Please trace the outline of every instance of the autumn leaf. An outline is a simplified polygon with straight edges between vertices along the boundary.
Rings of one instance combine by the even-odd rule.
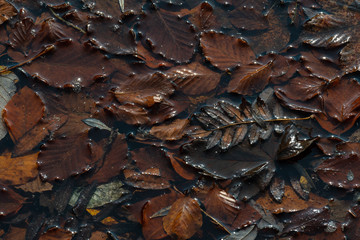
[[[139,24],[139,30],[144,36],[147,42],[151,47],[153,52],[161,55],[168,59],[180,62],[187,62],[192,57],[195,47],[195,33],[191,30],[190,25],[173,14],[172,13],[162,9],[156,9],[151,11],[146,12],[144,17]]]
[[[9,188],[0,185],[0,216],[4,216],[8,215],[12,213],[15,213],[20,210],[21,207],[25,200],[26,199]]]
[[[246,64],[251,63],[251,61],[255,59],[255,55],[246,41],[242,39],[238,39],[224,34],[212,31],[201,33],[200,41],[200,45],[203,51],[205,58],[213,65],[223,71],[234,67],[238,65]]]
[[[164,230],[171,236],[173,236],[179,239],[188,239],[194,235],[202,226],[202,215],[200,207],[197,201],[189,197],[185,197],[179,199],[172,205],[168,215],[163,218],[163,222]]]
[[[8,102],[3,111],[3,118],[5,123],[14,142],[16,142],[37,124],[44,115],[45,108],[40,96],[28,87],[24,87],[12,97],[12,99]]]
[[[0,3],[0,25],[2,24],[9,19],[17,15],[17,11],[15,7],[11,4],[4,0],[1,0]]]
[[[38,152],[33,154],[21,157],[12,158],[10,154],[6,154],[0,157],[0,178],[3,182],[12,184],[17,185],[27,183],[30,179],[35,178],[38,173],[37,166]]]
[[[162,140],[168,140],[172,141],[181,139],[185,134],[184,130],[189,124],[189,120],[187,119],[176,119],[176,120],[169,124],[165,125],[161,125],[152,127],[150,131],[150,134]]]

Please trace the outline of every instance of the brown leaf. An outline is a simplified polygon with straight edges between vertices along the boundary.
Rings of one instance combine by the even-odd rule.
[[[271,196],[267,193],[256,200],[256,202],[264,208],[275,214],[284,213],[282,212],[288,213],[295,212],[306,209],[310,207],[320,208],[325,206],[328,204],[328,200],[318,196],[312,193],[309,194],[309,200],[307,201],[300,199],[290,186],[285,185],[285,192],[281,203],[276,202]]]
[[[128,162],[127,155],[128,148],[126,140],[124,134],[118,134],[111,146],[111,148],[105,157],[103,161],[98,163],[98,168],[88,181],[97,181],[98,183],[102,183],[106,182],[113,177],[117,176],[124,169]]]
[[[160,172],[159,169],[151,168],[153,169],[147,169],[147,171],[141,172],[137,172],[133,170],[127,169],[124,170],[124,172],[125,180],[127,184],[136,188],[144,189],[157,190],[166,189],[170,187],[171,186],[168,180],[160,176]]]
[[[22,206],[22,205],[25,200],[22,196],[18,194],[9,188],[0,185],[0,216],[5,216],[10,214],[19,211]]]
[[[11,158],[11,154],[6,154],[0,157],[0,177],[1,181],[7,183],[15,185],[23,184],[29,181],[30,179],[35,178],[38,173],[37,169],[37,165],[38,153],[33,154],[21,157]]]
[[[13,154],[17,156],[22,155],[33,149],[36,146],[47,136],[54,132],[63,126],[68,119],[69,118],[65,115],[59,114],[61,115],[54,115],[38,124],[19,139],[13,151]]]
[[[145,48],[141,42],[138,42],[137,47],[137,53],[142,60],[146,62],[145,63],[148,67],[152,68],[167,67],[171,67],[174,65],[171,63],[166,61],[159,58],[154,57],[150,51],[146,48]]]
[[[168,215],[163,218],[163,226],[168,235],[173,236],[179,239],[189,239],[201,228],[202,224],[202,215],[200,207],[197,201],[189,197],[185,197],[179,199],[174,203],[172,205]]]
[[[243,30],[264,30],[268,28],[269,24],[267,18],[262,12],[263,11],[261,4],[256,4],[256,2],[254,3],[258,6],[252,6],[244,5],[245,7],[240,6],[236,8],[230,12],[230,20],[231,22],[234,26]]]
[[[195,33],[191,30],[190,25],[170,12],[161,9],[157,9],[150,12],[146,12],[145,17],[140,21],[139,31],[143,33],[147,42],[151,47],[154,53],[160,54],[166,58],[180,62],[186,62],[191,58],[194,52],[196,42],[195,37]]]
[[[0,0],[0,25],[2,24],[9,19],[16,15],[17,15],[17,11],[13,5],[4,0]]]
[[[167,153],[167,154],[171,162],[172,166],[176,172],[178,174],[183,178],[187,180],[194,180],[197,176],[195,169],[191,168],[181,159],[173,155],[175,154],[168,152]]]
[[[73,234],[71,231],[62,229],[57,227],[55,227],[48,229],[46,232],[40,235],[39,240],[68,240],[72,239],[73,235]]]
[[[47,181],[51,181],[56,179],[63,180],[73,175],[81,174],[90,170],[94,166],[94,162],[98,159],[93,159],[92,152],[92,141],[88,139],[87,132],[83,132],[85,133],[75,135],[71,135],[55,139],[47,142],[44,147],[39,156],[38,163],[39,167],[40,175],[43,179]]]
[[[40,192],[49,191],[53,189],[53,185],[47,182],[43,182],[38,175],[37,178],[35,180],[31,181],[19,186],[17,186],[15,187],[21,189],[24,191],[34,193]]]
[[[160,73],[156,73],[151,75],[146,75],[139,78],[131,79],[131,78],[126,81],[121,82],[119,86],[114,92],[116,99],[121,103],[134,103],[143,107],[150,107],[157,103],[162,102],[164,98],[168,97],[170,95],[174,92],[174,88],[169,80],[166,79],[166,76]]]
[[[248,64],[255,59],[255,55],[246,41],[242,39],[238,39],[221,33],[211,31],[202,33],[200,39],[200,45],[204,54],[206,59],[213,65],[224,71],[235,66],[244,64]]]
[[[10,134],[14,142],[17,142],[22,137],[37,124],[44,115],[45,109],[44,104],[36,92],[27,87],[23,87],[19,92],[14,95],[4,108],[3,113],[2,112],[4,121],[8,128]]]
[[[261,92],[269,82],[271,71],[271,67],[273,62],[270,62],[265,65],[253,64],[243,65],[235,69],[232,75],[232,79],[229,83],[227,90],[228,92],[240,94],[245,95],[252,95],[255,93]]]
[[[113,67],[110,61],[109,61],[99,52],[85,45],[82,45],[76,41],[68,40],[55,43],[55,50],[49,53],[43,58],[37,59],[30,64],[23,67],[26,72],[51,86],[61,88],[68,87],[78,89],[89,86],[97,79],[108,75],[113,71]],[[55,71],[59,74],[54,74]]]
[[[34,21],[30,18],[25,18],[20,21],[16,22],[14,27],[11,31],[9,37],[9,42],[11,47],[21,52],[25,55],[27,55],[30,50],[29,47],[30,44],[34,38],[34,36],[31,32],[35,31]]]
[[[136,105],[132,103],[128,103],[123,105],[113,104],[111,106],[104,108],[108,111],[114,114],[114,115],[118,121],[123,121],[128,124],[134,125],[138,125],[147,124],[151,121],[148,115],[148,111],[144,108],[140,106]]]
[[[165,238],[167,235],[163,227],[163,222],[162,218],[152,218],[150,217],[163,208],[170,206],[179,198],[180,194],[174,191],[169,192],[171,193],[163,194],[153,198],[146,202],[142,209],[141,223],[142,227],[142,232],[146,240],[159,239]]]
[[[214,10],[212,6],[212,5],[207,2],[202,2],[202,3],[195,7],[189,10],[185,8],[181,10],[178,14],[180,17],[188,16],[189,19],[191,23],[192,23],[196,26],[197,30],[201,31],[211,29],[218,26],[217,25],[216,18],[214,14]]]
[[[27,230],[24,228],[20,228],[11,226],[6,235],[5,235],[3,239],[6,240],[21,240],[25,239],[26,233]]]
[[[197,95],[207,93],[215,89],[218,85],[221,77],[219,73],[214,72],[199,62],[194,62],[187,65],[183,65],[171,68],[165,73],[167,78],[175,83],[176,88],[189,95]]]
[[[150,134],[162,140],[173,141],[181,139],[185,134],[185,132],[184,132],[186,128],[189,124],[189,120],[187,119],[177,119],[172,122],[173,123],[167,124],[165,124],[157,126],[153,126],[150,131]]]

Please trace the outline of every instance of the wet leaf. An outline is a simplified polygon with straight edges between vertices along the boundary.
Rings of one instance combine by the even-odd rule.
[[[137,53],[139,56],[141,60],[143,60],[148,67],[153,68],[168,67],[172,67],[173,65],[173,64],[164,60],[159,57],[155,57],[151,52],[151,51],[144,47],[142,43],[140,42],[138,42],[137,47]]]
[[[244,30],[264,30],[268,28],[269,27],[268,18],[262,12],[263,10],[261,4],[257,3],[258,2],[250,3],[250,0],[248,4],[244,4],[245,7],[241,6],[240,6],[236,8],[230,12],[230,20],[233,25],[238,28]],[[255,4],[253,5],[250,4]]]
[[[68,87],[78,89],[89,86],[97,79],[109,75],[112,71],[113,67],[109,60],[106,59],[102,54],[87,46],[81,45],[75,41],[67,40],[66,41],[62,41],[55,44],[55,50],[48,54],[44,58],[38,59],[30,64],[23,67],[26,72],[51,86],[61,88]],[[56,72],[59,74],[52,74]]]
[[[34,193],[39,192],[50,191],[53,189],[53,185],[47,182],[43,182],[40,178],[39,175],[35,180],[31,181],[19,186],[16,186],[16,188],[19,188],[23,190],[24,191]]]
[[[189,95],[198,95],[210,92],[216,88],[220,81],[220,74],[213,71],[206,67],[202,64],[198,62],[194,62],[187,65],[183,65],[171,68],[165,73],[168,79],[174,82],[176,88]]]
[[[293,158],[297,156],[309,148],[311,145],[316,139],[316,138],[307,139],[301,140],[298,139],[298,131],[293,127],[290,126],[285,129],[285,133],[282,137],[281,142],[279,146],[278,153],[278,160],[287,160]]]
[[[4,237],[3,235],[4,240],[21,240],[25,239],[26,230],[25,228],[11,227],[10,228],[10,229]]]
[[[322,180],[328,184],[338,187],[347,189],[360,188],[360,177],[357,171],[357,165],[360,160],[359,155],[359,143],[345,143],[343,144],[337,145],[337,152],[341,152],[335,154],[330,158],[323,161],[316,169],[317,174]]]
[[[12,99],[8,102],[3,111],[3,118],[5,123],[14,142],[17,142],[22,137],[37,124],[44,115],[45,108],[40,96],[28,87],[24,87],[12,97]]]
[[[94,118],[89,118],[81,120],[86,124],[91,127],[95,127],[99,129],[110,131],[112,131],[111,128],[110,128],[105,124],[99,120]]]
[[[330,212],[328,208],[326,207],[322,208],[318,208],[310,207],[291,216],[290,223],[285,226],[284,232],[299,232],[312,233],[324,230],[327,225],[329,221],[330,216]]]
[[[246,41],[242,39],[238,39],[233,37],[212,31],[202,33],[200,39],[200,45],[204,54],[206,59],[213,65],[223,71],[234,67],[238,65],[248,64],[255,59],[255,55]]]
[[[270,62],[265,65],[255,64],[244,65],[236,68],[232,74],[232,79],[229,83],[227,90],[229,92],[245,95],[253,95],[254,93],[261,92],[265,87],[268,83],[270,77],[272,62]]]
[[[229,235],[221,239],[224,240],[255,240],[255,237],[256,239],[258,233],[257,229],[255,225],[251,225],[253,226],[250,226],[235,232],[233,232]]]
[[[23,184],[27,183],[31,179],[36,177],[38,173],[37,169],[37,165],[38,153],[33,154],[21,157],[11,158],[11,154],[7,154],[0,156],[0,177],[1,181],[7,183],[15,185]]]
[[[4,216],[8,215],[12,213],[15,213],[20,210],[25,199],[23,197],[12,190],[11,189],[4,186],[0,186],[0,216]]]
[[[39,240],[57,240],[62,239],[60,240],[70,239],[73,237],[73,233],[71,231],[62,229],[60,228],[55,227],[49,229],[44,233],[40,235]]]
[[[185,197],[179,199],[173,203],[169,212],[168,215],[163,218],[163,223],[164,229],[168,235],[173,236],[179,239],[188,239],[194,235],[202,226],[202,215],[200,207],[197,201],[189,197]]]
[[[161,239],[168,236],[164,230],[163,225],[163,218],[151,218],[152,215],[159,211],[159,210],[172,205],[181,195],[171,190],[171,193],[163,194],[153,198],[146,202],[142,209],[141,220],[142,228],[142,232],[146,240],[157,239]]]
[[[181,10],[179,15],[183,17],[186,16],[189,18],[190,22],[194,24],[199,32],[200,31],[211,29],[217,26],[218,25],[216,21],[217,19],[214,13],[214,9],[210,3],[206,2],[202,2],[202,3],[195,7],[189,10],[187,9],[183,9]]]
[[[172,141],[181,139],[185,134],[185,130],[186,128],[189,124],[189,120],[187,119],[176,119],[171,123],[152,127],[150,131],[150,134],[162,140],[168,140]]]
[[[156,103],[160,103],[166,98],[174,92],[174,88],[171,83],[171,82],[166,79],[165,75],[158,73],[153,74],[141,77],[143,78],[130,79],[127,81],[123,81],[119,86],[114,92],[116,99],[121,103],[133,103],[139,105],[143,107],[152,107]]]
[[[127,184],[136,188],[145,189],[158,190],[162,189],[166,189],[170,187],[170,183],[165,179],[158,174],[158,173],[155,174],[151,172],[137,172],[133,170],[124,169],[124,173],[125,177],[125,181]]]
[[[91,140],[87,136],[87,132],[77,135],[73,135],[52,140],[48,141],[39,156],[38,162],[40,174],[43,180],[50,181],[57,179],[63,180],[73,175],[81,174],[90,170],[94,166],[94,162],[98,159],[93,159],[92,154],[92,144]]]
[[[13,5],[4,0],[1,0],[0,3],[0,25],[4,23],[4,22],[17,15],[17,11]]]
[[[285,185],[285,192],[281,203],[276,202],[268,193],[256,200],[256,203],[262,206],[262,208],[266,209],[275,214],[283,213],[283,212],[287,213],[296,212],[306,209],[310,207],[318,208],[322,208],[328,204],[328,200],[324,198],[318,196],[312,193],[309,194],[309,199],[310,200],[306,201],[298,197],[298,196],[290,186]]]
[[[17,77],[14,73],[10,72],[8,72],[0,74],[0,112],[2,112],[5,107],[15,93],[16,89],[15,83],[17,82]],[[3,118],[1,114],[0,121],[0,140],[5,137],[6,133],[7,135],[7,130],[5,125],[3,121],[2,120]],[[0,69],[2,68],[1,66]]]
[[[160,54],[169,59],[180,62],[186,62],[192,57],[195,47],[195,35],[188,24],[171,13],[162,9],[157,9],[147,13],[140,23],[139,30],[144,36],[147,42],[151,47],[153,52]]]
[[[270,192],[272,197],[279,203],[283,202],[282,201],[282,199],[285,193],[285,181],[282,179],[275,177],[272,182],[270,186]]]

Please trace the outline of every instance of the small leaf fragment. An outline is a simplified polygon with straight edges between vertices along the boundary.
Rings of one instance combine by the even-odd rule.
[[[97,119],[93,118],[89,118],[81,120],[87,125],[91,127],[95,127],[103,130],[111,131],[111,128],[110,128],[104,123]]]

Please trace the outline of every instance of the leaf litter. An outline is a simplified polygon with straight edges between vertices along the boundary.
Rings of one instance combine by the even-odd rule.
[[[358,191],[359,187],[357,122],[360,115],[358,90],[359,73],[357,37],[358,4],[350,1],[222,1],[218,0],[202,1],[86,0],[80,1],[4,1],[0,2],[0,103],[1,115],[0,142],[0,184],[0,237],[26,239],[80,239],[85,238],[140,239],[257,239],[358,238]],[[336,203],[342,206],[335,212]]]

